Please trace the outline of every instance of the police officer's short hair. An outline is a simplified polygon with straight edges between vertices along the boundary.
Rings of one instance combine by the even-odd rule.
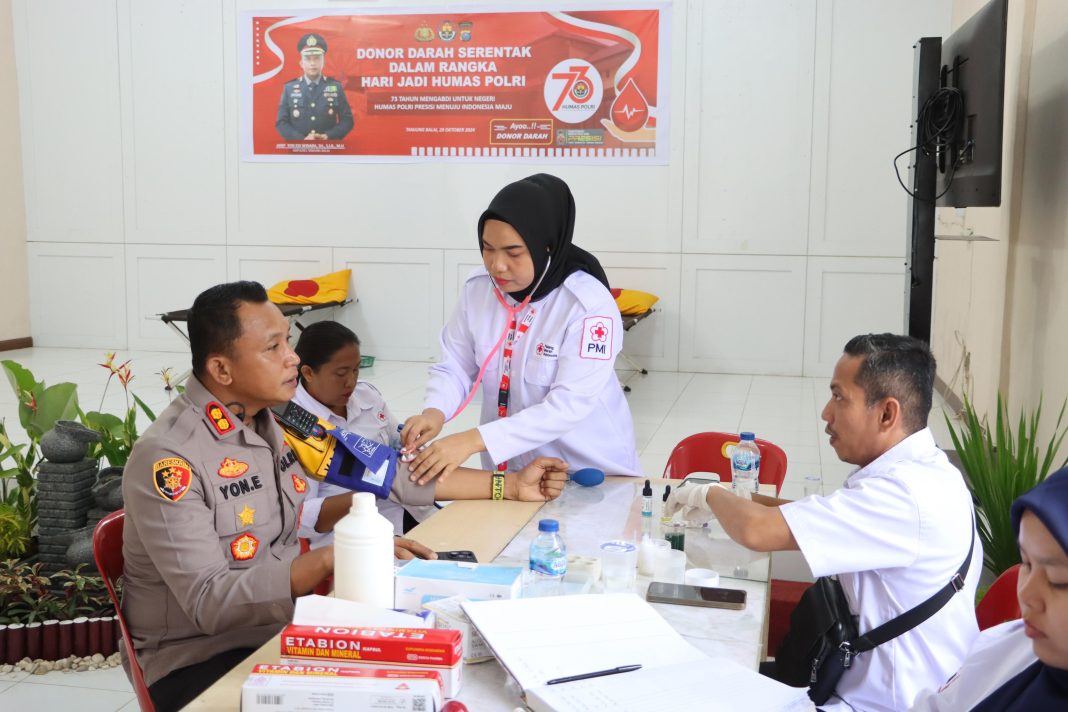
[[[187,324],[192,357],[193,375],[202,376],[208,359],[213,354],[228,354],[234,341],[241,336],[242,330],[237,312],[243,302],[263,303],[268,301],[267,291],[260,283],[252,281],[239,281],[213,286],[197,296],[189,312]]]
[[[904,427],[910,433],[917,432],[927,426],[928,415],[931,410],[936,361],[927,344],[921,340],[908,336],[884,333],[859,335],[851,339],[846,345],[844,351],[847,355],[864,358],[854,379],[864,392],[866,404],[870,407],[886,397],[893,397],[900,403]]]
[[[342,348],[348,345],[360,346],[360,340],[352,330],[337,321],[322,321],[310,324],[302,330],[294,350],[300,358],[300,367],[308,365],[315,373]]]

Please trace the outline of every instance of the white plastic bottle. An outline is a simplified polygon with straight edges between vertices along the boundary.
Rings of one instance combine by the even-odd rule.
[[[335,597],[391,609],[394,603],[393,524],[378,512],[374,495],[369,493],[355,493],[351,510],[334,526]]]
[[[755,435],[751,432],[741,432],[740,441],[734,448],[731,457],[732,483],[732,492],[738,496],[750,499],[752,494],[758,491],[759,484],[760,452],[755,440]]]

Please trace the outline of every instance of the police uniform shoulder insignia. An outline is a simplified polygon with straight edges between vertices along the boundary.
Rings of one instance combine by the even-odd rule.
[[[222,405],[217,402],[211,401],[205,408],[205,412],[209,420],[216,431],[220,435],[225,435],[234,429],[234,426]]]
[[[191,465],[183,459],[175,457],[162,459],[153,464],[153,482],[156,489],[163,498],[173,502],[179,501],[190,489],[192,477]]]
[[[307,485],[306,481],[302,478],[295,474],[292,474],[292,478],[294,489],[297,493],[303,493],[307,490]]]
[[[248,471],[249,467],[247,463],[227,457],[221,463],[217,473],[220,476],[226,478],[235,478],[244,474]]]
[[[239,521],[239,526],[252,526],[254,523],[255,509],[246,504],[242,510],[236,514]]]
[[[237,561],[245,561],[254,558],[257,552],[260,542],[256,537],[249,533],[245,533],[231,542],[230,547],[233,558]]]

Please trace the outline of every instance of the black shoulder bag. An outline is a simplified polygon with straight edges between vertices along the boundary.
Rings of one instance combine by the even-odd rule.
[[[821,577],[804,594],[791,616],[790,629],[775,652],[775,678],[786,684],[795,687],[809,687],[809,696],[816,705],[823,704],[832,696],[841,677],[852,664],[853,657],[871,650],[919,625],[937,612],[962,588],[972,557],[975,536],[973,524],[971,545],[965,561],[947,584],[929,599],[863,635],[859,635],[856,617],[851,613],[841,585],[836,577]]]

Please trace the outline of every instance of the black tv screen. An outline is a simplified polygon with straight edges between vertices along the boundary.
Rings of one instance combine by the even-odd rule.
[[[939,151],[936,193],[938,206],[951,207],[998,206],[1001,201],[1001,187],[1005,70],[1008,0],[991,0],[943,42],[941,50],[941,86],[957,88],[960,92],[963,108],[955,138],[945,150]]]

